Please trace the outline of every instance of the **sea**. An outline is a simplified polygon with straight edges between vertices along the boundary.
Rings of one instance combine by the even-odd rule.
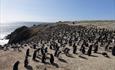
[[[28,26],[29,27],[35,25],[42,24],[44,22],[17,22],[13,23],[0,23],[0,45],[2,45],[7,44],[9,40],[7,39],[5,39],[5,37],[16,29],[22,26]]]

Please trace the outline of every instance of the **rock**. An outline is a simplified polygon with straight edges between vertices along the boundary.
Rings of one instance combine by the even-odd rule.
[[[33,31],[29,28],[25,26],[23,26],[21,27],[16,29],[16,30],[6,37],[8,40],[9,38],[9,42],[7,42],[11,44],[14,43],[18,43],[22,41],[26,40],[31,37],[31,31]]]

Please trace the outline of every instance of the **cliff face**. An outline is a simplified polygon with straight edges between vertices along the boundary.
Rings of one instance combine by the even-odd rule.
[[[12,44],[12,43],[16,43],[26,40],[32,36],[31,33],[32,30],[29,28],[25,26],[23,26],[17,29],[5,38],[9,39],[9,43]]]
[[[19,43],[23,41],[26,41],[32,38],[34,38],[34,40],[36,39],[37,41],[39,38],[40,37],[44,37],[44,35],[43,34],[47,32],[45,31],[50,31],[48,29],[53,26],[56,26],[52,24],[40,24],[40,25],[29,27],[23,26],[19,28],[18,28],[6,37],[8,40],[9,38],[9,42],[8,43],[10,44],[15,43]],[[37,37],[35,38],[33,37]]]

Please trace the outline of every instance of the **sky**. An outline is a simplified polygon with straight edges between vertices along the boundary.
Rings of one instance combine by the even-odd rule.
[[[43,22],[47,22],[64,21],[68,21],[85,20],[114,20],[115,18],[115,0],[0,0],[0,22],[3,23],[15,22],[22,21],[26,21]]]

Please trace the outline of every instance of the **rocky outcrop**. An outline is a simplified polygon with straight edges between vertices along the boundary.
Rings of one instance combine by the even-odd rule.
[[[18,43],[22,41],[26,40],[32,36],[31,32],[33,31],[29,28],[25,26],[23,26],[21,27],[16,29],[16,30],[6,37],[6,38],[10,40],[9,41],[10,44],[14,43]]]
[[[6,39],[9,39],[9,43],[8,41],[9,44],[15,43],[19,43],[23,41],[26,41],[32,38],[36,39],[40,37],[41,37],[45,38],[44,37],[43,33],[46,31],[48,31],[46,30],[53,26],[55,26],[55,24],[40,24],[35,26],[30,27],[24,26],[18,28],[6,37]],[[36,38],[34,38],[35,35]]]

